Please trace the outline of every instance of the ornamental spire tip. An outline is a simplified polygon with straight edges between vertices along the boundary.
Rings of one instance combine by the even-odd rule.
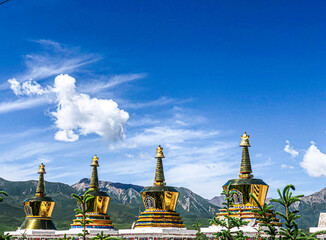
[[[245,131],[244,133],[241,137],[242,141],[241,139],[240,147],[250,147],[249,138],[251,136],[247,135],[247,134]]]
[[[92,157],[92,162],[91,166],[95,166],[99,167],[98,161],[99,159],[96,154],[95,154],[93,158]]]
[[[156,158],[165,158],[164,154],[163,153],[163,148],[159,145],[157,149],[155,150],[157,151],[155,159]]]
[[[45,170],[45,166],[42,162],[41,164],[38,172],[40,174],[41,173],[46,174]]]

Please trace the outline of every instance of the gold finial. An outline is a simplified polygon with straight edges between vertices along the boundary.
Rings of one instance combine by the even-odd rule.
[[[246,134],[246,132],[244,132],[244,133],[241,137],[242,140],[241,141],[240,146],[243,147],[250,147],[249,140],[249,138],[250,136]]]
[[[96,154],[92,159],[92,163],[91,166],[95,166],[99,167],[98,161],[99,159]]]
[[[159,145],[157,149],[155,150],[157,151],[155,159],[156,158],[165,158],[163,152],[163,148]]]
[[[41,163],[38,173],[41,173],[46,174],[45,169],[45,167],[43,163]]]

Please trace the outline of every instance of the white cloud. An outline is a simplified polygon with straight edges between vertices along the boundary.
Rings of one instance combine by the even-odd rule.
[[[129,114],[123,110],[120,110],[117,103],[112,100],[92,98],[89,95],[80,93],[76,91],[75,79],[66,74],[56,76],[53,87],[48,86],[44,89],[37,83],[33,81],[26,81],[21,84],[15,79],[10,79],[11,88],[16,95],[45,95],[44,99],[50,98],[57,103],[57,109],[51,113],[55,120],[55,126],[59,129],[55,135],[55,139],[59,141],[73,142],[78,140],[80,135],[86,135],[94,133],[108,140],[117,140],[124,137],[125,129],[126,124],[129,118]],[[0,104],[0,113],[7,111],[28,108],[40,103],[38,102],[44,98],[20,100],[9,104]]]
[[[147,146],[151,146],[156,143],[157,144],[162,144],[170,146],[186,142],[192,140],[205,139],[213,137],[218,135],[219,131],[202,130],[198,130],[183,128],[176,127],[164,125],[165,126],[156,126],[144,129],[140,132],[133,136],[128,138],[125,142],[112,144],[110,146],[110,150],[116,150],[122,148],[134,148]]]
[[[293,169],[294,169],[294,167],[290,165],[282,164],[281,163],[281,167],[284,169],[286,168]]]
[[[289,140],[286,140],[286,144],[284,148],[284,151],[290,154],[292,158],[297,157],[299,154],[299,152],[294,149],[290,144]]]
[[[306,152],[303,158],[303,160],[300,164],[303,168],[308,174],[310,176],[315,177],[319,177],[323,175],[326,176],[326,154],[322,153],[317,147],[313,142]]]
[[[36,97],[38,98],[34,98],[20,99],[16,101],[5,102],[1,102],[0,105],[0,114],[9,112],[14,111],[32,108],[34,107],[48,103],[49,103],[50,100],[48,98],[44,97]]]
[[[101,78],[105,80],[106,81],[97,82],[93,82],[90,84],[86,84],[81,86],[80,89],[88,92],[89,93],[94,93],[102,91],[105,89],[112,88],[121,84],[137,80],[142,79],[146,77],[146,74],[142,73],[138,73],[136,74],[127,74],[115,75],[107,80],[107,77],[102,76]]]
[[[259,169],[268,167],[274,164],[274,163],[271,158],[270,156],[268,159],[262,162],[257,163],[253,164],[253,168],[255,169]]]
[[[25,95],[29,96],[34,95],[42,95],[48,92],[48,90],[42,88],[41,85],[34,81],[30,80],[28,80],[24,82],[21,84],[14,78],[10,79],[7,81],[10,83],[10,87],[16,96],[17,95]]]
[[[80,137],[71,130],[59,130],[61,131],[57,131],[55,135],[55,139],[59,141],[72,142],[77,141],[79,138]]]
[[[117,103],[111,100],[92,98],[89,95],[76,92],[75,79],[66,74],[64,75],[61,74],[55,78],[55,83],[52,91],[56,93],[58,104],[57,111],[51,113],[55,119],[55,124],[59,131],[55,134],[55,139],[61,141],[74,141],[78,140],[78,135],[86,135],[94,133],[108,140],[117,140],[124,137],[125,128],[127,121],[129,118],[129,114],[123,110],[120,110]]]
[[[126,107],[136,109],[149,107],[158,106],[166,105],[172,103],[176,100],[165,97],[160,97],[159,99],[147,102],[139,103],[126,103],[124,104]]]
[[[97,61],[101,59],[98,55],[92,54],[85,54],[81,52],[78,48],[69,48],[59,43],[49,40],[36,40],[32,42],[36,42],[48,50],[40,53],[33,53],[25,55],[25,59],[26,71],[20,74],[15,78],[9,80],[10,86],[16,95],[25,94],[21,92],[20,93],[19,89],[23,90],[27,93],[28,92],[31,94],[39,94],[40,87],[34,80],[42,80],[47,78],[53,76],[63,73],[71,73],[76,71],[81,68],[81,67]],[[0,84],[0,90],[4,90],[8,88],[8,84]],[[19,82],[24,82],[22,86],[18,85]]]

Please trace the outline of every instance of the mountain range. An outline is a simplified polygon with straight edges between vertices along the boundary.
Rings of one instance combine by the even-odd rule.
[[[108,212],[116,228],[131,228],[132,223],[137,220],[139,213],[145,209],[141,200],[140,191],[145,187],[131,184],[116,183],[107,181],[99,181],[99,186],[102,191],[106,191],[111,196],[111,201],[109,207]],[[9,194],[0,205],[0,235],[3,231],[16,230],[24,220],[25,216],[22,202],[27,198],[34,195],[37,187],[37,181],[22,181],[18,182],[8,181],[0,178],[0,190],[6,191]],[[57,182],[45,182],[47,196],[52,197],[56,202],[53,214],[53,219],[58,229],[69,229],[75,214],[73,209],[76,208],[76,202],[71,196],[72,193],[80,193],[89,188],[90,179],[84,178],[77,183],[71,186]],[[194,223],[198,220],[205,226],[209,225],[208,220],[213,217],[219,208],[205,199],[186,188],[176,188],[180,193],[176,211],[180,213],[187,227],[191,228]]]

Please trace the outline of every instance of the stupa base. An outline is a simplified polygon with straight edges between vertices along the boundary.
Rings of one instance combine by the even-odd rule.
[[[78,234],[83,233],[82,229],[57,230],[39,230],[31,229],[29,230],[20,230],[8,232],[5,232],[5,234],[9,234],[15,238],[22,239],[22,237],[26,238],[30,240],[45,239],[55,239],[64,238],[64,234],[68,239],[68,237],[72,237],[77,239],[79,238]],[[95,237],[103,231],[103,235],[109,235],[114,237],[118,236],[118,231],[111,229],[87,229],[88,233],[90,233],[86,236],[89,238]]]
[[[326,213],[320,213],[318,225],[318,227],[310,227],[309,230],[310,233],[314,233],[320,231],[326,231]],[[326,238],[326,234],[320,234],[322,235],[318,235],[317,238],[321,239],[325,239]]]
[[[173,211],[153,210],[149,210],[142,212],[139,217],[139,218],[135,224],[135,228],[146,228],[150,227],[161,228],[182,228],[186,227],[182,220],[178,213]]]
[[[195,230],[189,230],[185,228],[171,228],[149,227],[139,227],[141,228],[129,229],[123,229],[119,230],[119,235],[124,238],[128,240],[135,239],[133,240],[143,239],[141,240],[154,239],[171,239],[171,238],[176,240],[187,239],[195,239],[197,231]]]
[[[113,229],[114,231],[114,225],[113,225],[109,215],[97,213],[91,213],[87,215],[87,220],[91,220],[91,223],[90,223],[86,225],[87,229],[103,229],[101,230],[108,229]],[[73,224],[71,224],[71,229],[81,229],[83,228],[78,220],[82,220],[82,216],[83,215],[79,214],[77,216],[76,214],[76,219],[73,220]]]
[[[26,218],[20,227],[21,230],[32,230],[30,229],[39,230],[57,230],[52,220],[53,219],[48,219],[30,218]]]
[[[243,231],[244,235],[248,237],[247,239],[259,239],[257,238],[258,230],[257,232],[258,227],[243,226],[243,227],[231,229],[231,232],[236,232],[240,230]],[[205,234],[210,240],[212,240],[216,238],[216,236],[215,234],[226,228],[222,228],[224,227],[212,225],[207,228],[201,228],[201,233]],[[268,238],[269,236],[263,233],[261,233],[261,237]]]

